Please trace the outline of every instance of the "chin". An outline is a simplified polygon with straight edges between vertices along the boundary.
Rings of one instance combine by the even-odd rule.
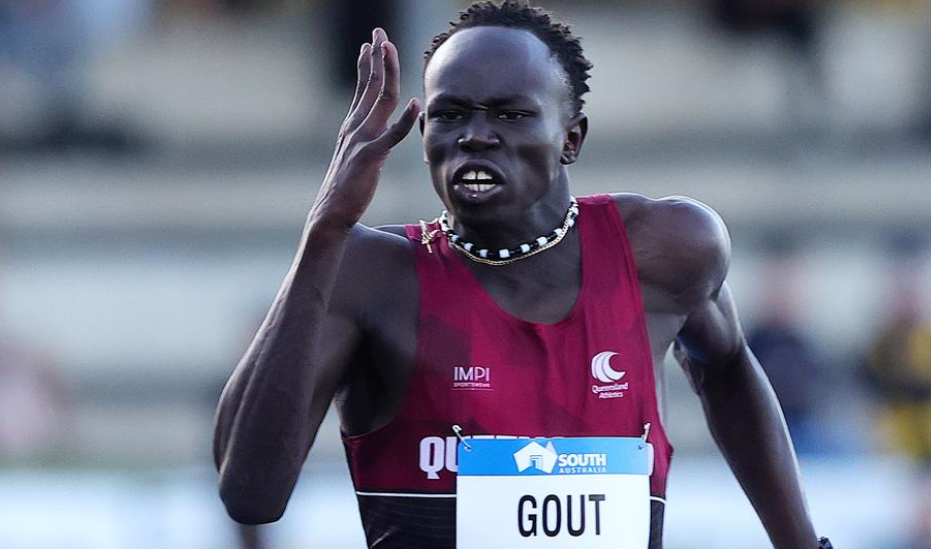
[[[463,204],[455,203],[449,210],[458,222],[471,227],[484,227],[497,225],[501,220],[506,218],[510,215],[517,215],[512,212],[509,214],[506,208],[499,204],[495,205],[487,204],[475,205],[477,204]]]

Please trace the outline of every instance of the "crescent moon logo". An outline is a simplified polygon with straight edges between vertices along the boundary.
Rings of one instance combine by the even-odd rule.
[[[604,383],[612,383],[621,379],[627,372],[614,370],[609,363],[612,357],[618,355],[618,353],[609,351],[605,351],[594,356],[591,363],[592,376]]]

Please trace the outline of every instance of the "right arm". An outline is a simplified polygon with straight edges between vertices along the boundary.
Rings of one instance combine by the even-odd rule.
[[[399,66],[397,51],[384,32],[377,28],[372,44],[363,45],[358,64],[359,80],[349,113],[341,128],[336,150],[320,191],[309,214],[294,261],[260,329],[232,375],[220,397],[214,435],[214,459],[220,475],[220,496],[233,520],[251,525],[280,519],[326,410],[346,371],[348,360],[360,337],[351,315],[352,303],[332,303],[339,269],[350,243],[365,231],[356,225],[373,197],[381,169],[389,151],[407,135],[417,118],[419,107],[412,99],[397,122],[388,128],[388,119],[398,104]]]

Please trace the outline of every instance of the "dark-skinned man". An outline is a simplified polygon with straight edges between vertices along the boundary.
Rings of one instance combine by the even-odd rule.
[[[232,518],[244,523],[265,523],[280,519],[329,404],[335,401],[368,545],[381,548],[455,548],[457,453],[468,439],[531,437],[642,437],[652,444],[646,521],[643,547],[661,548],[666,476],[672,451],[662,427],[655,374],[672,345],[703,405],[712,434],[778,549],[813,549],[830,544],[816,537],[801,493],[795,456],[776,398],[746,343],[725,278],[730,256],[729,237],[721,219],[708,207],[684,198],[652,200],[632,193],[572,198],[567,167],[578,159],[588,128],[582,100],[590,67],[576,38],[544,11],[516,1],[474,3],[428,50],[424,75],[425,110],[412,98],[394,124],[389,119],[400,101],[398,52],[380,28],[359,53],[358,85],[326,177],[307,219],[296,257],[260,330],[224,390],[217,415],[215,450],[222,498]],[[447,211],[432,222],[372,229],[358,223],[373,197],[385,158],[419,120],[431,180]]]

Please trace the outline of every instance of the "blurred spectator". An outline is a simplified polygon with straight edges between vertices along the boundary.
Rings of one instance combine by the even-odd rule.
[[[326,56],[332,63],[330,69],[338,86],[351,92],[355,85],[357,77],[356,68],[361,44],[372,41],[372,32],[375,27],[380,27],[386,30],[393,40],[402,40],[405,34],[400,15],[401,6],[399,2],[372,2],[368,0],[329,0],[325,5],[321,20],[326,21],[328,45],[313,43],[312,48],[329,47],[331,54]],[[404,51],[405,44],[399,43],[399,50]]]
[[[921,106],[923,109],[919,121],[919,136],[931,144],[931,16],[926,13],[924,20],[926,29],[924,45],[924,62],[923,66],[924,72],[922,93],[923,91],[923,102]],[[925,0],[926,7],[931,7],[931,0]]]
[[[68,400],[66,386],[51,361],[43,359],[17,342],[0,321],[0,459],[16,461],[35,457],[61,447],[69,430],[67,424]],[[0,304],[2,304],[2,292],[0,292]]]
[[[123,151],[133,143],[126,129],[89,120],[87,113],[88,86],[85,80],[86,66],[84,62],[94,39],[112,29],[114,18],[128,18],[130,14],[141,12],[146,2],[141,0],[120,3],[82,0],[0,0],[0,82],[5,78],[4,67],[16,66],[32,80],[32,110],[37,113],[33,125],[18,141],[17,146],[55,150],[81,146],[93,146]],[[108,22],[112,28],[104,28]],[[126,6],[137,7],[135,11]]]
[[[821,29],[820,0],[709,0],[713,19],[727,32],[735,36],[759,39],[766,35],[773,35],[778,38],[786,54],[785,81],[786,102],[785,107],[789,119],[796,127],[804,129],[820,129],[805,126],[812,123],[826,124],[830,121],[824,118],[828,104],[826,80],[818,50],[818,42]]]
[[[918,483],[920,499],[911,549],[931,549],[931,488],[931,444],[931,323],[922,307],[925,280],[916,244],[909,240],[897,245],[900,255],[896,258],[891,286],[892,294],[886,319],[870,349],[867,362],[871,385],[882,402],[884,415],[882,426],[885,435],[896,448],[919,464],[923,477]]]
[[[43,360],[33,356],[7,336],[0,326],[0,458],[15,460],[27,459],[61,448],[68,430],[66,425],[67,393],[65,385],[50,361]]]
[[[781,236],[770,242],[770,256],[764,268],[764,285],[761,291],[763,298],[761,319],[748,334],[748,343],[770,379],[782,407],[790,433],[799,454],[809,453],[825,449],[825,436],[817,430],[818,399],[823,376],[823,366],[814,342],[799,324],[796,304],[799,263],[793,244],[785,237]]]
[[[49,144],[62,144],[73,139],[77,131],[83,89],[75,64],[85,50],[86,38],[82,34],[73,5],[61,0],[38,0],[26,2],[15,0],[0,0],[0,53],[12,64],[18,65],[36,80],[36,89],[42,93],[40,110],[45,114],[39,122],[42,129],[37,139]]]

